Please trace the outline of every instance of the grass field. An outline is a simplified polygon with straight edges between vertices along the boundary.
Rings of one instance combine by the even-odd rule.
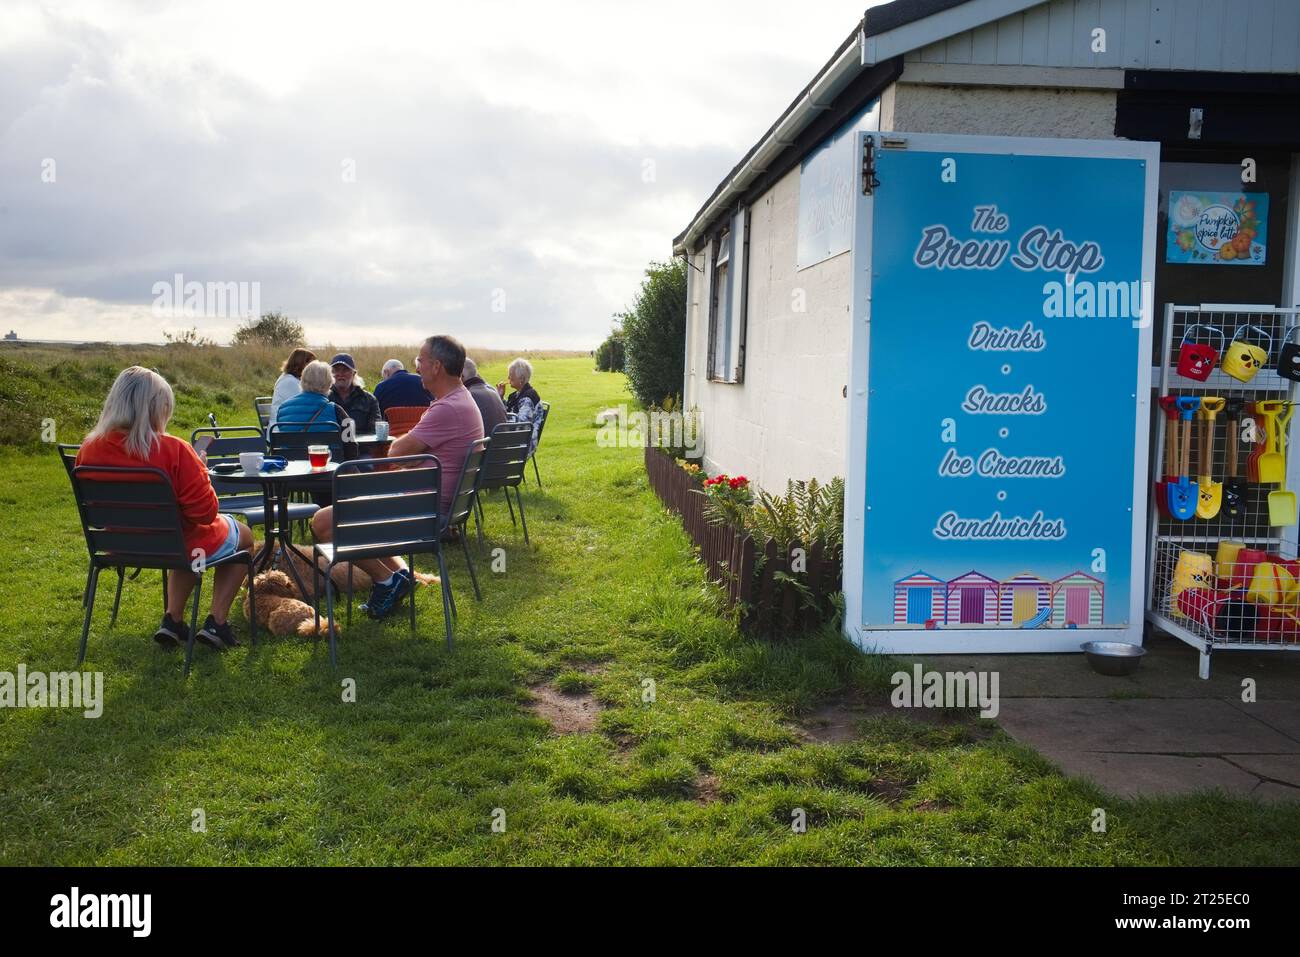
[[[534,381],[554,409],[539,458],[546,488],[525,491],[533,546],[515,535],[502,502],[486,504],[492,544],[505,549],[505,572],[483,572],[484,601],[476,606],[459,555],[449,556],[461,614],[455,651],[445,649],[437,592],[420,591],[418,635],[402,621],[375,624],[357,616],[342,637],[340,668],[331,670],[324,645],[278,638],[221,656],[199,649],[191,679],[183,681],[178,656],[157,650],[149,637],[160,612],[156,573],[127,586],[117,627],[107,629],[111,589],[95,616],[86,668],[106,674],[103,717],[56,709],[0,710],[0,864],[1227,864],[1300,864],[1300,809],[1213,797],[1124,803],[1064,777],[987,723],[966,718],[926,725],[890,716],[864,722],[853,740],[839,744],[809,742],[795,727],[801,714],[835,696],[883,702],[890,663],[861,655],[832,633],[778,646],[746,641],[719,609],[678,524],[659,508],[644,479],[640,450],[598,448],[593,413],[629,399],[622,376],[593,373],[588,358],[538,359]],[[35,364],[20,354],[2,351],[5,398],[26,410],[1,445],[0,670],[61,670],[74,663],[85,553],[67,483],[53,450],[29,431],[54,416],[61,441],[77,440],[117,368],[138,357],[119,352],[110,357],[55,355]],[[177,435],[187,434],[211,408],[226,425],[249,421],[253,394],[269,392],[267,373],[225,350],[220,369],[179,362]],[[588,702],[601,712],[590,730],[561,735],[529,710],[534,688],[559,705]],[[1091,831],[1092,808],[1107,808],[1108,832]],[[356,679],[356,703],[343,702],[342,680]],[[490,382],[504,376],[498,357],[483,370]],[[807,816],[806,834],[791,828],[796,808]],[[199,808],[207,831],[192,828]]]

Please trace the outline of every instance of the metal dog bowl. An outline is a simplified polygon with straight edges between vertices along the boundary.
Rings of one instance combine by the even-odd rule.
[[[1093,670],[1103,675],[1116,676],[1130,675],[1139,668],[1142,658],[1146,653],[1146,649],[1139,645],[1124,642],[1110,641],[1089,641],[1080,646]]]

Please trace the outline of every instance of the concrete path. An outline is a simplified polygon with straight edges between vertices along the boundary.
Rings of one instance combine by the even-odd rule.
[[[1068,775],[1088,778],[1110,793],[1124,797],[1182,794],[1214,788],[1264,801],[1300,801],[1300,652],[1225,652],[1214,655],[1210,681],[1197,679],[1197,652],[1173,638],[1158,635],[1147,643],[1148,653],[1136,675],[1109,678],[1093,672],[1082,655],[929,656],[919,659],[927,671],[998,671],[1001,710],[996,720],[1016,740],[1035,749]],[[1254,679],[1256,701],[1242,702],[1243,679]]]

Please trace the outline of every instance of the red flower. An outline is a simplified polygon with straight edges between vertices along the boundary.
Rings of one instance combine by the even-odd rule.
[[[747,479],[742,476],[730,479],[729,484],[730,488],[737,489],[747,484]]]

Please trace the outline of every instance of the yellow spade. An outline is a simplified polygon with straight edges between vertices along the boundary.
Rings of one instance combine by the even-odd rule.
[[[1279,451],[1283,464],[1283,469],[1277,489],[1269,492],[1267,500],[1270,526],[1281,527],[1297,524],[1297,510],[1296,493],[1286,490],[1285,457],[1286,429],[1294,410],[1294,403],[1285,402],[1282,414],[1276,421]]]
[[[1200,452],[1200,473],[1198,479],[1198,498],[1196,514],[1200,519],[1211,519],[1217,516],[1221,509],[1223,489],[1222,483],[1211,480],[1212,454],[1215,430],[1215,419],[1218,412],[1223,409],[1226,400],[1222,397],[1206,396],[1201,398],[1199,409],[1201,417]]]

